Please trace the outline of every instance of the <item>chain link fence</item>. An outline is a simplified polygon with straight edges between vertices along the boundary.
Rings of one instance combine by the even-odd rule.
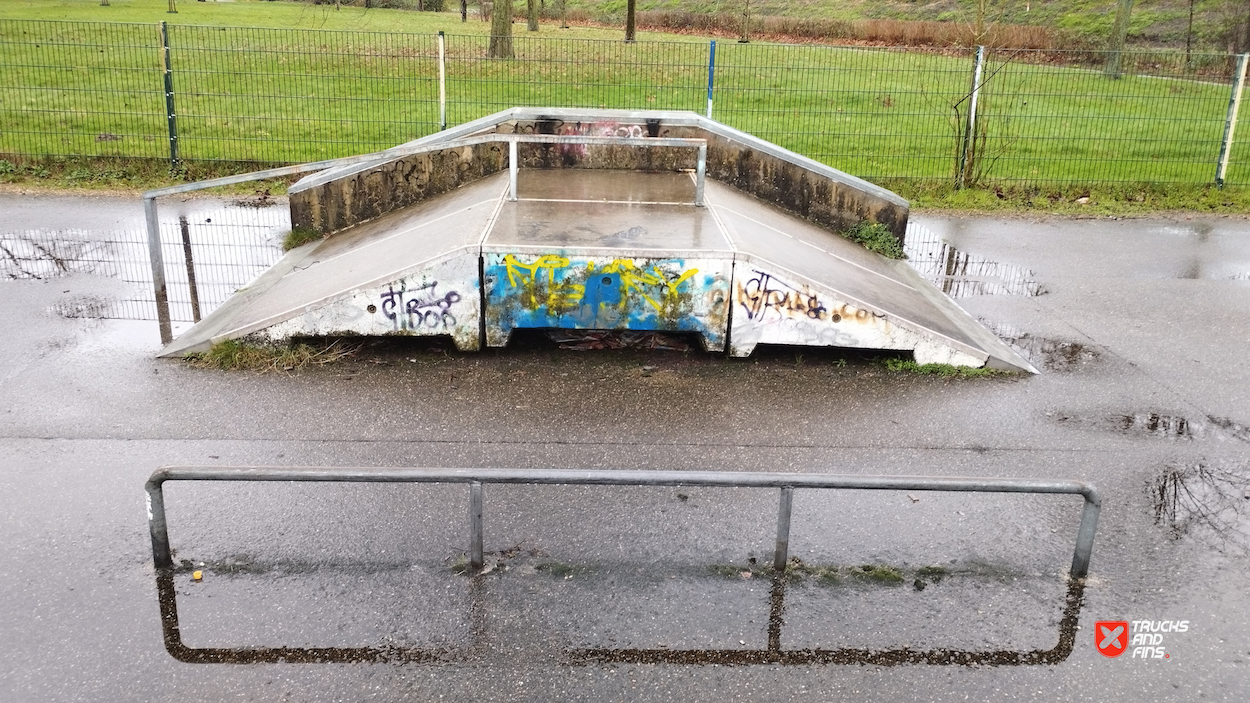
[[[1226,123],[1235,112],[1241,56],[1170,51],[1096,52],[848,47],[725,42],[625,42],[516,35],[511,59],[488,58],[489,37],[331,31],[0,20],[0,157],[130,157],[179,161],[304,162],[380,150],[508,107],[529,106],[694,110],[870,181],[916,180],[992,186],[998,184],[1215,183],[1220,158],[1227,158],[1225,182],[1250,185],[1250,145],[1238,141]]]

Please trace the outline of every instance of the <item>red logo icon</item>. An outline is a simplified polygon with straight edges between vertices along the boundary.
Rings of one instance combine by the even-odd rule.
[[[1095,626],[1095,644],[1100,653],[1108,657],[1117,657],[1126,651],[1129,639],[1129,623],[1125,621],[1096,621]]]

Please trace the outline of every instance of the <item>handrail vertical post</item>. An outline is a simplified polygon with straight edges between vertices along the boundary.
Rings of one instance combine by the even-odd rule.
[[[1100,511],[1101,499],[1096,494],[1086,495],[1070,572],[1070,579],[1084,579],[1088,573],[1092,550]]]
[[[153,281],[153,289],[161,340],[162,344],[167,345],[172,342],[172,330],[164,263],[157,206],[155,197],[145,197],[144,203],[149,255]]]
[[[167,529],[166,515],[163,498],[163,483],[152,479],[145,487],[147,506],[147,514],[155,569],[171,568],[173,564]]]
[[[784,572],[788,558],[788,548],[792,507],[793,487],[785,486],[780,489],[780,495],[777,526],[777,533],[774,560],[774,569],[779,572]]]
[[[470,501],[469,510],[470,532],[470,569],[475,570],[480,569],[484,566],[483,545],[483,531],[482,527],[483,511],[483,484],[478,481],[470,482]]]
[[[515,140],[509,140],[509,172],[510,176],[509,197],[510,201],[517,201],[517,176],[519,164],[518,161],[518,142]]]
[[[696,175],[696,180],[695,205],[699,207],[704,206],[705,183],[707,154],[707,145],[704,143],[698,147],[698,153]]]

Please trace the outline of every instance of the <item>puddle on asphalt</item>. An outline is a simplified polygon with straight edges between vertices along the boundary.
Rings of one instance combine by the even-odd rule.
[[[1250,466],[1226,468],[1200,462],[1167,467],[1151,480],[1147,490],[1152,502],[1155,524],[1164,528],[1174,540],[1189,537],[1220,550],[1250,554],[1250,522],[1247,518],[1250,511]]]
[[[1048,291],[1035,279],[1035,272],[1022,267],[997,262],[962,251],[951,245],[934,232],[918,224],[909,223],[904,248],[909,265],[951,298],[992,295],[1040,296]]]
[[[193,321],[189,281],[194,277],[202,317],[269,268],[281,257],[280,239],[290,228],[287,208],[271,207],[280,201],[259,195],[229,202],[202,201],[170,203],[162,212],[162,245],[171,316],[176,323]],[[60,301],[49,310],[63,317],[153,321],[157,320],[146,230],[105,231],[84,229],[36,230],[0,233],[0,280],[52,280],[81,273],[130,283],[129,290],[116,298],[81,296]]]
[[[991,322],[979,317],[979,322],[1037,367],[1050,371],[1070,371],[1101,359],[1103,353],[1098,349],[1083,343],[1036,336],[1010,325]]]
[[[1208,417],[1192,418],[1155,412],[1127,413],[1087,416],[1048,410],[1047,415],[1059,423],[1083,429],[1111,431],[1130,436],[1151,437],[1167,440],[1185,441],[1198,439],[1235,440],[1250,442],[1250,428],[1225,418]]]

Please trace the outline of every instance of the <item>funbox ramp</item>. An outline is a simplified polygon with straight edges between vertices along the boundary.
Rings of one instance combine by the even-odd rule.
[[[905,263],[880,256],[793,213],[708,177],[702,206],[696,206],[693,173],[556,168],[518,170],[515,200],[511,199],[508,172],[491,174],[447,192],[338,231],[333,236],[290,251],[276,266],[169,345],[160,355],[171,357],[204,350],[222,339],[280,343],[294,337],[369,335],[449,335],[461,351],[506,345],[514,329],[531,328],[646,330],[697,333],[706,349],[747,357],[758,343],[912,351],[917,361],[1037,372],[1032,366]]]

